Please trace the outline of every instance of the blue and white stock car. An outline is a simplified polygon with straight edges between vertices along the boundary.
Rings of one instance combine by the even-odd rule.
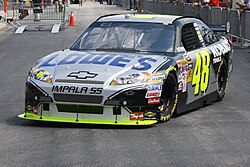
[[[25,104],[25,112],[18,117],[31,120],[79,123],[126,125],[148,125],[169,120],[174,113],[181,113],[214,101],[223,100],[229,76],[232,70],[231,43],[227,38],[217,35],[206,25],[201,20],[190,17],[173,16],[165,15],[127,14],[125,15],[111,15],[101,17],[90,25],[69,49],[53,53],[37,61],[29,72],[26,83]]]

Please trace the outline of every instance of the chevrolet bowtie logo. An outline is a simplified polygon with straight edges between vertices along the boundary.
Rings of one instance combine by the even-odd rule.
[[[93,78],[97,76],[98,74],[87,72],[89,71],[81,71],[77,72],[73,72],[71,73],[66,77],[74,77],[78,79],[82,79]]]

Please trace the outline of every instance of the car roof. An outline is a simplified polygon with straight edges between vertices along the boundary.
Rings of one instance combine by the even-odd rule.
[[[112,21],[127,22],[144,22],[155,23],[172,24],[174,20],[175,20],[182,17],[183,16],[169,15],[165,15],[147,14],[122,14],[118,15],[109,15],[103,16],[96,20],[99,22],[108,22]]]

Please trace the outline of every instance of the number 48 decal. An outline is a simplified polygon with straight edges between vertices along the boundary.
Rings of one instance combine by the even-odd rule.
[[[194,94],[196,95],[199,94],[199,90],[200,91],[204,93],[205,93],[208,86],[209,77],[210,69],[210,57],[209,53],[205,50],[200,50],[200,52],[196,52],[195,54],[196,58],[196,61],[193,75],[192,82],[192,86],[195,86],[194,90]]]

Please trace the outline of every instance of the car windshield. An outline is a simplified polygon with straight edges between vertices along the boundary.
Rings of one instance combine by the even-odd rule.
[[[162,53],[169,52],[173,52],[174,36],[175,30],[173,25],[168,25],[156,23],[120,22],[95,22],[86,30],[70,48],[72,50],[95,50],[104,51],[143,52]]]

